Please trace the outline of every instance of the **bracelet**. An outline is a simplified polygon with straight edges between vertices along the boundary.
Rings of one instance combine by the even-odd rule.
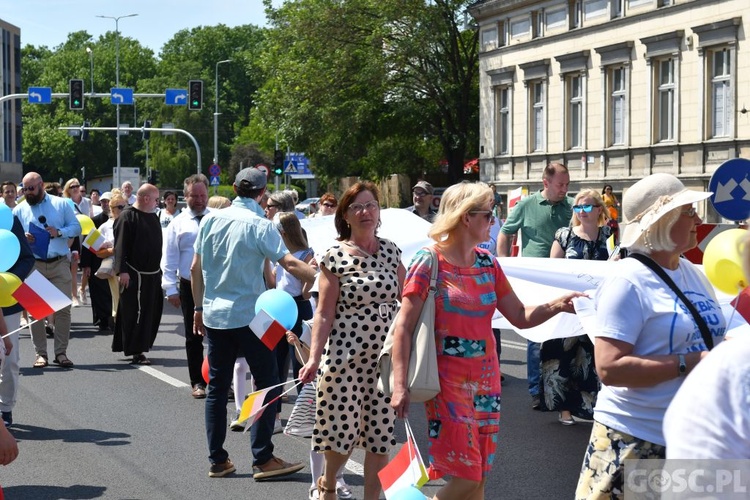
[[[201,306],[196,306],[198,307],[194,307],[194,312],[201,312],[203,311],[203,307]]]

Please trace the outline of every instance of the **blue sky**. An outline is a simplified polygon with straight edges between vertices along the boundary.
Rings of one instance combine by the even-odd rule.
[[[264,7],[261,0],[30,0],[0,0],[0,19],[21,28],[21,44],[45,45],[52,49],[64,42],[70,32],[85,30],[96,40],[104,33],[115,29],[115,20],[95,17],[101,15],[114,17],[137,13],[138,17],[126,18],[119,20],[119,30],[122,36],[134,38],[158,54],[161,48],[174,34],[182,29],[223,24],[231,27],[244,24],[265,25]],[[278,7],[283,0],[274,0],[273,4]]]

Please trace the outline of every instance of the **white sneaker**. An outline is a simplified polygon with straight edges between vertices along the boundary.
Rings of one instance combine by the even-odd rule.
[[[231,431],[238,432],[244,431],[245,430],[247,421],[240,423],[238,421],[240,413],[240,410],[236,410],[235,416],[233,420],[231,421],[229,426]]]
[[[337,478],[336,489],[337,497],[342,500],[347,500],[352,498],[353,494],[349,486],[344,481],[343,477]]]

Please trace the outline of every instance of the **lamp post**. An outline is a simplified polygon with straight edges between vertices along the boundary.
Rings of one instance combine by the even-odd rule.
[[[219,65],[231,62],[231,58],[226,60],[218,61],[215,66],[215,101],[214,124],[214,145],[213,164],[217,164],[218,160],[218,122],[219,110],[218,106],[219,96],[219,86],[218,73]]]
[[[86,51],[89,55],[90,63],[90,92],[93,96],[94,92],[94,68],[93,55],[93,51],[90,47],[86,47]]]
[[[119,87],[119,19],[133,17],[139,15],[136,13],[132,14],[121,16],[111,16],[97,15],[98,18],[111,19],[115,20],[116,50],[116,87]],[[116,148],[117,170],[116,187],[120,187],[121,163],[120,132],[120,105],[116,104],[116,125],[117,129],[116,134]]]

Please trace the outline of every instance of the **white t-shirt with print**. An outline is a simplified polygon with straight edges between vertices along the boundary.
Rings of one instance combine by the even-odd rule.
[[[728,340],[717,347],[693,369],[675,396],[666,413],[663,427],[667,445],[667,458],[702,459],[750,459],[750,335],[744,334]]]
[[[595,293],[596,317],[599,333],[595,336],[615,339],[634,345],[633,354],[642,356],[676,354],[707,350],[695,321],[683,303],[665,283],[651,270],[633,258],[626,258],[612,266],[612,275],[603,281]],[[602,384],[595,408],[594,419],[604,425],[647,441],[661,445],[665,444],[662,427],[665,412],[684,379],[675,373],[675,378],[650,387],[615,387]],[[725,332],[725,320],[712,286],[698,269],[685,259],[681,259],[677,270],[664,269],[679,288],[695,306],[708,325],[716,345],[723,339]]]

